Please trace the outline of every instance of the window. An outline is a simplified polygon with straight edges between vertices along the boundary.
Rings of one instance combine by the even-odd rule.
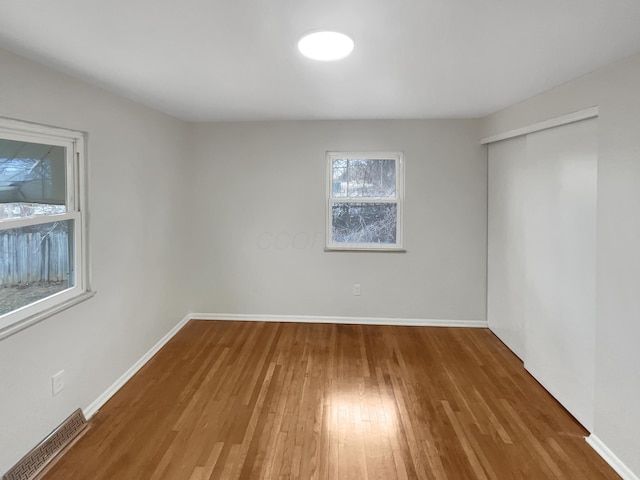
[[[403,173],[403,154],[399,152],[327,152],[328,181],[327,234],[327,250],[376,250],[397,251],[402,250],[402,227]]]
[[[84,139],[82,133],[0,118],[0,338],[8,335],[89,296],[86,256],[84,173]]]

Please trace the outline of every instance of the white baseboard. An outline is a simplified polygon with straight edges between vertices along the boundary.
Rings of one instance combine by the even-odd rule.
[[[635,474],[594,434],[589,435],[591,436],[585,438],[586,442],[622,477],[623,480],[640,480],[640,478]]]
[[[187,315],[162,338],[132,366],[119,378],[102,394],[93,402],[83,410],[85,418],[89,419],[130,379],[185,325],[190,319],[190,315]]]
[[[198,320],[215,320],[281,322],[310,323],[358,324],[369,325],[419,326],[457,327],[476,328],[487,328],[487,322],[482,320],[453,320],[398,318],[376,317],[309,316],[305,315],[278,315],[211,313],[193,313],[189,315],[189,319]]]
[[[187,315],[147,352],[90,405],[83,409],[84,416],[89,419],[130,379],[191,319],[206,320],[213,320],[281,322],[316,323],[357,324],[380,325],[419,326],[457,327],[478,328],[487,328],[487,322],[479,320],[457,320],[415,319],[372,317],[352,317],[279,315],[241,314],[207,313],[192,313]]]
[[[130,379],[172,338],[176,335],[189,320],[210,320],[282,322],[315,323],[356,324],[379,325],[455,327],[478,328],[487,328],[487,322],[480,320],[460,320],[416,319],[375,317],[345,317],[321,316],[269,315],[206,313],[192,313],[187,315],[93,402],[83,410],[85,418],[89,419]],[[640,480],[596,435],[592,434],[584,440],[625,480]]]

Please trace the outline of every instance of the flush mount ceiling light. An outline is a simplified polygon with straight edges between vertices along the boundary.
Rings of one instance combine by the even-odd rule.
[[[335,31],[318,31],[306,35],[301,38],[298,43],[298,50],[305,56],[312,59],[322,61],[329,61],[338,60],[344,58],[350,54],[354,47],[354,43],[352,39],[346,35]]]

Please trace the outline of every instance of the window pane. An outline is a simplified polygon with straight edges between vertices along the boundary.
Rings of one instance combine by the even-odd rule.
[[[69,288],[73,286],[73,277],[70,273],[73,267],[71,243],[73,238],[73,220],[55,222],[0,231],[0,315],[4,314]]]
[[[332,161],[332,194],[334,198],[347,197],[347,183],[348,179],[347,174],[347,160],[338,159]]]
[[[27,217],[36,214],[46,214],[63,213],[67,211],[65,204],[66,195],[65,148],[60,146],[0,139],[0,219]]]
[[[396,244],[397,208],[396,203],[334,203],[332,207],[332,241],[342,243],[373,243]]]
[[[392,198],[396,196],[396,161],[392,159],[335,159],[332,163],[332,190],[333,198]]]

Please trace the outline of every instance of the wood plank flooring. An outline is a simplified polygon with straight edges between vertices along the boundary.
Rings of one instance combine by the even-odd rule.
[[[324,479],[357,480],[432,479],[616,479],[620,477],[582,440],[587,433],[524,369],[520,361],[487,329],[469,329],[243,322],[191,321],[93,417],[91,429],[46,473],[45,480],[93,480]]]

